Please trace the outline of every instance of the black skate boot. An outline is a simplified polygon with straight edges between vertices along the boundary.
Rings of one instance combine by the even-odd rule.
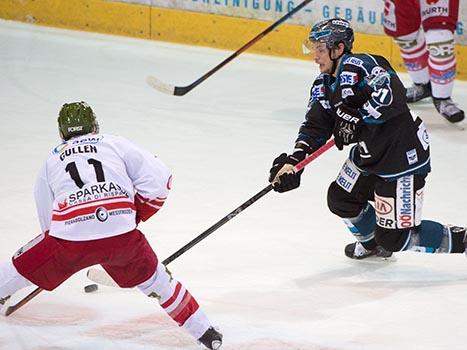
[[[374,249],[366,249],[361,243],[357,241],[357,242],[349,244],[345,248],[345,255],[350,258],[359,260],[367,258],[373,256],[384,258],[390,258],[393,253],[386,250],[380,246],[378,246]]]
[[[223,335],[219,332],[213,327],[209,327],[205,333],[198,339],[198,341],[211,350],[216,350],[221,348]]]
[[[459,108],[452,100],[451,98],[446,98],[442,99],[433,97],[433,102],[438,112],[448,121],[452,123],[456,123],[462,121],[464,118],[464,111]]]
[[[424,84],[415,84],[407,89],[406,93],[406,97],[407,103],[413,103],[417,102],[421,100],[432,96],[431,85],[429,81],[428,83]]]

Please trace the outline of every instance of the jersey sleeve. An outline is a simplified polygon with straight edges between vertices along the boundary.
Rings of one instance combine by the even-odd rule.
[[[171,187],[171,172],[161,160],[147,151],[127,141],[126,142],[126,151],[123,156],[128,175],[132,181],[135,191],[135,203],[137,210],[137,220],[146,221],[160,209],[164,203],[167,197]]]
[[[47,163],[45,163],[41,169],[36,179],[34,190],[34,194],[37,212],[40,225],[42,232],[47,232],[50,228],[52,217],[52,212],[54,200],[54,195],[49,185],[47,173]]]
[[[327,89],[331,78],[325,74],[321,74],[315,81],[311,89],[309,102],[307,112],[305,116],[305,121],[301,124],[295,144],[294,153],[299,152],[304,152],[305,155],[312,153],[324,144],[331,137],[334,124],[334,119],[330,111],[330,105],[327,92]]]

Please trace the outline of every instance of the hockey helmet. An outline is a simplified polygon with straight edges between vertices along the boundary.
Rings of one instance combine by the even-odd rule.
[[[62,107],[59,113],[58,122],[59,131],[60,135],[64,141],[69,140],[70,138],[94,132],[96,134],[99,130],[98,124],[94,113],[90,106],[82,101],[81,102],[65,103]]]
[[[339,43],[343,43],[345,48],[344,52],[351,52],[353,46],[354,38],[354,33],[349,21],[339,18],[332,18],[334,19],[325,20],[318,23],[313,26],[310,32],[309,37],[309,42],[316,42],[325,43],[326,47],[330,50],[332,50],[337,47]]]

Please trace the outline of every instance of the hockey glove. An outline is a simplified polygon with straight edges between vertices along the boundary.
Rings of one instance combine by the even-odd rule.
[[[362,124],[362,119],[360,115],[357,110],[348,106],[342,103],[336,110],[336,119],[334,128],[333,132],[336,146],[339,150],[343,150],[343,146],[358,142],[361,130]]]
[[[270,170],[269,182],[272,184],[274,191],[282,193],[292,190],[300,186],[300,178],[303,170],[296,173],[293,168],[301,159],[302,155],[300,154],[297,158],[295,154],[287,156],[286,152],[282,154],[276,158],[273,162],[273,166]],[[303,153],[303,160],[306,155],[302,152],[299,152]]]

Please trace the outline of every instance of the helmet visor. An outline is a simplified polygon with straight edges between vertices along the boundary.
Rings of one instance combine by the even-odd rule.
[[[325,42],[313,41],[309,39],[305,39],[302,44],[302,49],[304,54],[307,55],[312,55],[316,56],[317,54],[320,55],[326,53],[329,51],[327,47]]]

